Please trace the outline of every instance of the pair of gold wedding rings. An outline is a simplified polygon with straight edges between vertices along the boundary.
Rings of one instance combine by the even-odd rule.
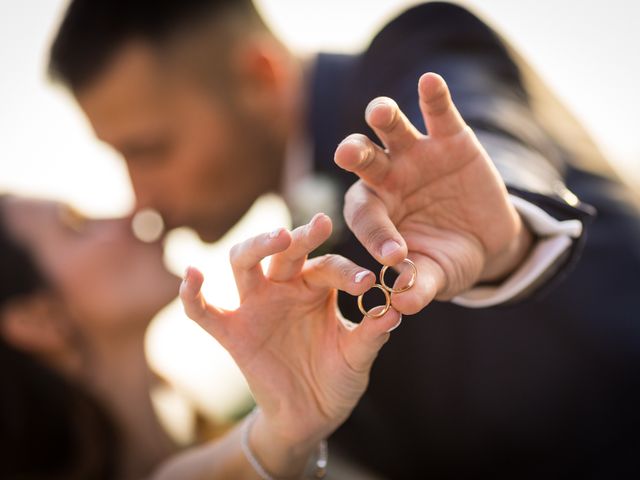
[[[383,308],[375,313],[370,313],[379,307],[374,307],[368,310],[363,306],[363,298],[366,292],[358,296],[358,306],[362,314],[371,318],[377,318],[381,317],[387,313],[391,306],[391,294],[404,292],[412,288],[415,283],[417,276],[417,268],[413,261],[412,261],[407,258],[402,261],[412,268],[412,275],[408,283],[404,286],[397,288],[389,287],[385,281],[385,274],[389,267],[388,265],[383,266],[380,272],[380,284],[376,284],[371,288],[376,288],[382,291],[385,297],[385,304]]]

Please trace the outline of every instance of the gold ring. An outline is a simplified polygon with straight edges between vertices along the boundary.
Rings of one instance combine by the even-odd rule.
[[[391,305],[391,301],[389,293],[383,286],[379,284],[375,284],[372,288],[378,288],[384,293],[385,297],[385,304],[384,308],[379,313],[373,314],[366,310],[363,305],[363,299],[364,293],[358,296],[358,306],[362,314],[368,317],[373,318],[377,318],[381,317],[387,313]],[[377,307],[373,307],[372,310]]]
[[[410,280],[406,286],[396,289],[388,286],[385,282],[385,274],[389,266],[383,266],[380,272],[380,282],[382,286],[386,290],[391,293],[400,293],[405,291],[411,288],[415,283],[417,276],[417,268],[415,264],[409,259],[407,258],[403,260],[403,263],[408,263],[411,267],[413,271],[413,274]]]

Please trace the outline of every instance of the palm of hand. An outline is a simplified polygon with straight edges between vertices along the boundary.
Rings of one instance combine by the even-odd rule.
[[[427,272],[440,269],[446,278],[446,287],[440,291],[440,297],[447,298],[468,288],[476,282],[482,273],[486,260],[501,251],[515,234],[518,224],[512,208],[505,200],[506,190],[486,153],[479,144],[470,129],[465,129],[451,137],[442,139],[438,138],[424,137],[418,140],[411,150],[392,157],[393,166],[387,178],[379,185],[368,186],[383,200],[388,209],[390,218],[406,241],[409,255],[419,257],[423,265],[428,266]]]
[[[228,333],[230,338],[222,344],[227,347],[246,377],[254,379],[251,385],[252,392],[265,413],[277,414],[288,435],[304,439],[305,432],[339,425],[347,416],[366,387],[368,378],[350,364],[344,344],[348,331],[337,308],[337,291],[310,289],[300,277],[285,283],[272,282],[265,288],[248,298],[229,320],[234,326]],[[275,399],[271,394],[274,390],[281,393],[281,397]],[[291,431],[291,425],[297,425],[300,431]]]
[[[309,225],[295,230],[290,234],[283,230],[274,235],[262,235],[243,243],[232,252],[231,259],[241,300],[240,307],[234,311],[223,311],[207,304],[200,292],[203,278],[195,269],[191,269],[181,295],[187,314],[219,341],[231,354],[246,378],[257,402],[279,436],[293,443],[297,440],[308,440],[310,431],[322,438],[346,419],[367,386],[369,369],[379,349],[389,337],[386,331],[398,321],[398,313],[390,312],[375,321],[364,320],[356,327],[344,321],[337,307],[337,288],[355,295],[362,294],[374,284],[374,275],[342,257],[332,255],[306,260],[306,255],[329,237],[332,225],[327,216],[318,215]],[[260,259],[272,254],[268,275],[261,272]]]
[[[336,150],[336,161],[341,167],[359,174],[360,180],[353,185],[346,196],[345,215],[347,222],[358,238],[379,262],[392,265],[398,263],[407,255],[417,264],[419,273],[416,289],[395,296],[393,306],[405,313],[416,313],[434,298],[447,299],[467,289],[480,279],[502,276],[504,252],[510,252],[523,224],[509,201],[506,188],[490,159],[470,128],[466,126],[452,103],[445,83],[440,77],[428,73],[420,81],[420,104],[429,135],[423,135],[412,125],[392,100],[383,98],[373,102],[367,110],[367,120],[386,146],[385,151],[363,135],[350,135]],[[396,250],[384,248],[389,238],[395,239]]]

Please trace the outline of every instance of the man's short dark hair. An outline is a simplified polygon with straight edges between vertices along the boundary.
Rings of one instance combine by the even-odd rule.
[[[214,18],[224,12],[234,11],[253,21],[259,16],[251,0],[71,0],[52,45],[50,53],[49,72],[51,78],[64,84],[75,91],[88,85],[98,76],[119,49],[130,40],[140,39],[156,46],[168,39],[178,31],[185,30],[209,18]]]

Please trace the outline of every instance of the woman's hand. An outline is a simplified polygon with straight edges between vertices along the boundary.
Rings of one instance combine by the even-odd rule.
[[[332,227],[330,219],[325,214],[317,214],[310,223],[291,232],[282,229],[255,237],[237,245],[231,251],[230,258],[240,298],[240,307],[234,311],[226,311],[207,304],[200,291],[204,278],[195,268],[188,268],[180,293],[187,314],[213,336],[229,351],[245,376],[262,413],[254,424],[251,441],[259,458],[272,473],[288,474],[285,457],[278,460],[278,454],[304,457],[325,437],[333,431],[347,418],[366,388],[370,369],[378,351],[389,337],[388,331],[400,322],[399,314],[393,309],[380,318],[366,318],[358,325],[345,321],[337,307],[337,288],[356,296],[365,292],[376,282],[373,273],[340,256],[328,255],[307,260],[307,255],[328,239]],[[260,262],[267,256],[272,256],[268,274],[264,273]]]

